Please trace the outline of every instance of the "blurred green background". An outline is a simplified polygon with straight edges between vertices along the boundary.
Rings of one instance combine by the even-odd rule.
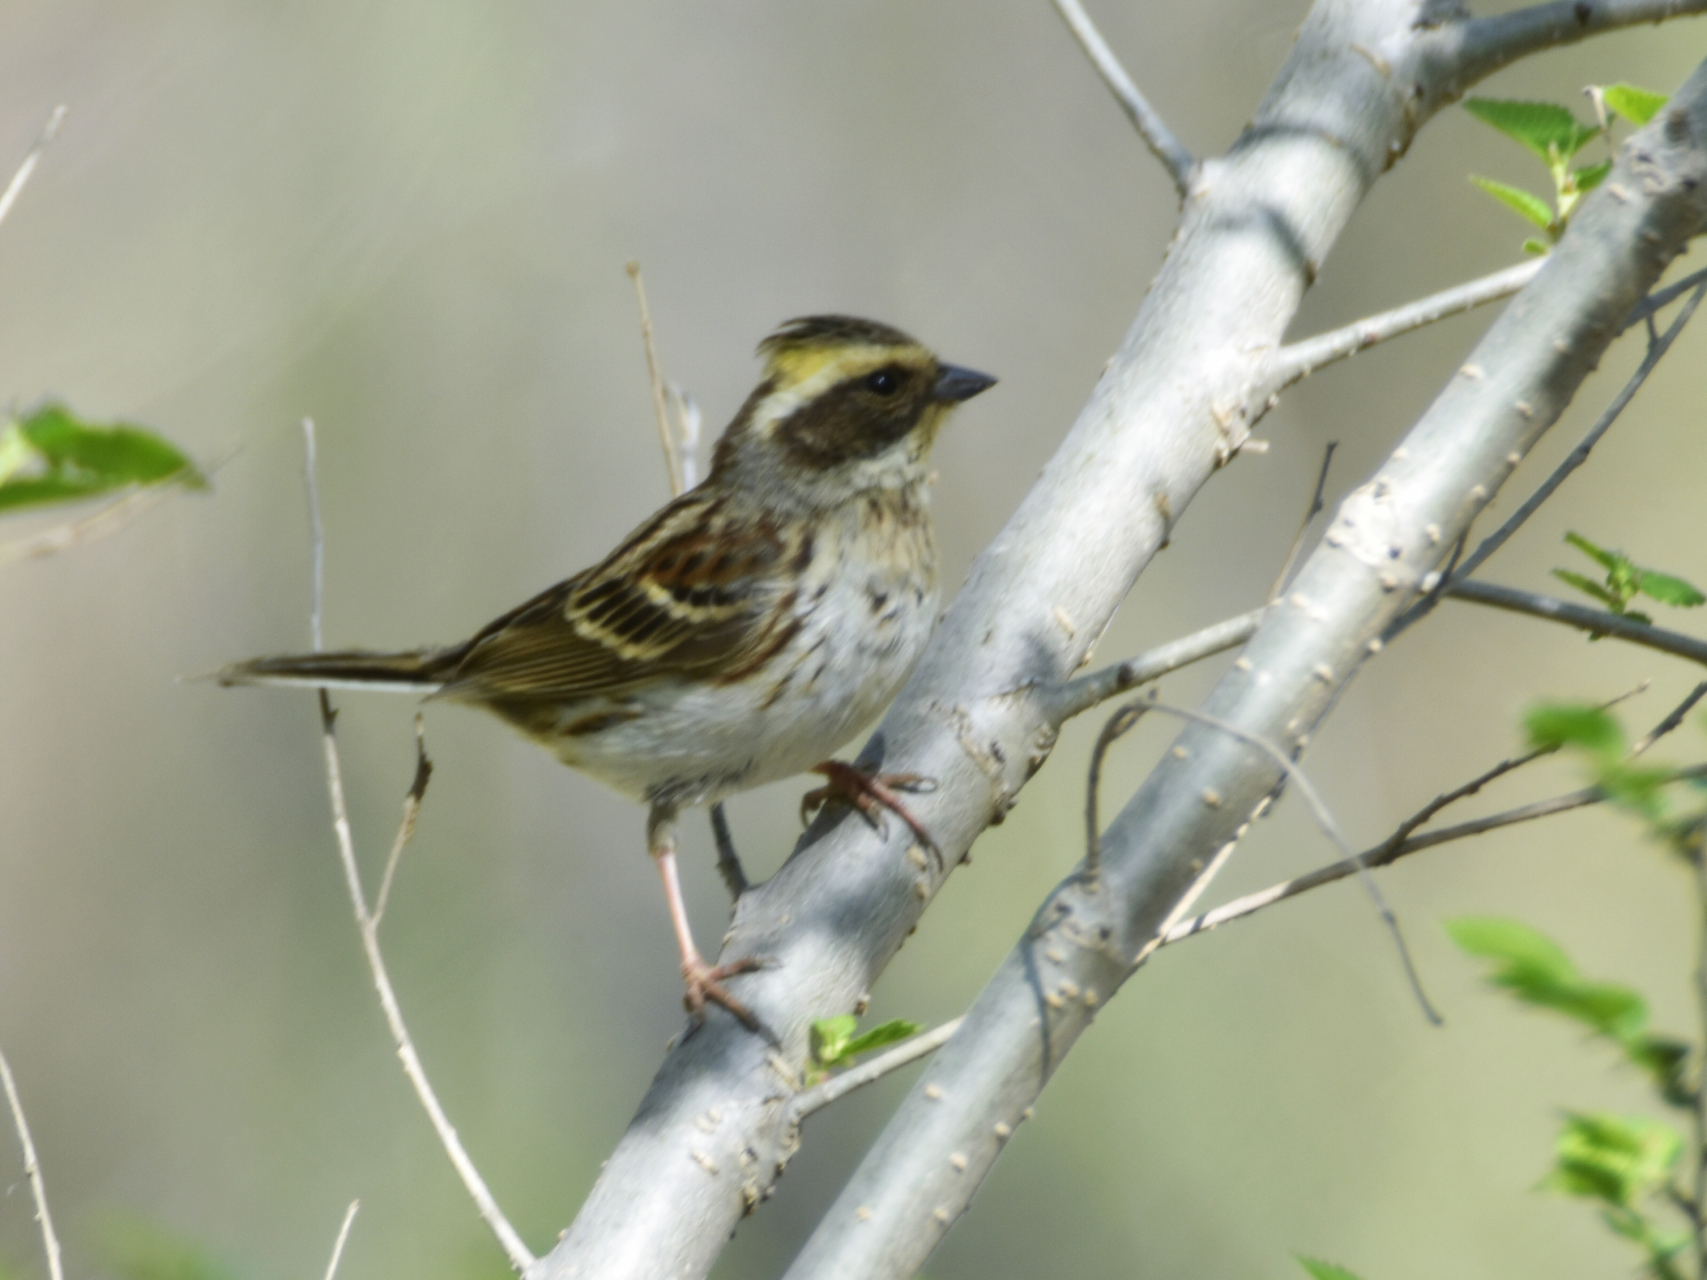
[[[404,1084],[371,993],[334,858],[311,698],[177,681],[238,658],[307,644],[308,558],[298,419],[319,422],[330,645],[446,642],[597,557],[666,497],[625,260],[643,260],[664,364],[721,428],[755,377],[752,345],[782,318],[832,308],[886,319],[1003,383],[960,415],[939,445],[938,526],[951,590],[1049,456],[1129,322],[1172,234],[1174,194],[1046,3],[400,3],[12,0],[0,12],[0,167],[9,172],[58,101],[73,113],[0,235],[0,395],[150,423],[220,468],[211,494],[177,496],[113,538],[0,571],[0,1037],[24,1093],[74,1277],[112,1272],[102,1242],[127,1213],[188,1236],[245,1280],[319,1275],[346,1202],[362,1197],[343,1276],[496,1277],[505,1272]],[[1564,1025],[1511,1008],[1444,939],[1438,921],[1467,911],[1518,913],[1567,945],[1587,971],[1646,989],[1661,1027],[1692,1033],[1688,883],[1615,816],[1591,812],[1421,857],[1384,877],[1447,1026],[1425,1027],[1368,901],[1344,884],[1163,954],[1101,1016],[928,1269],[932,1277],[1293,1275],[1292,1250],[1340,1259],[1372,1278],[1619,1274],[1635,1260],[1580,1207],[1530,1190],[1547,1166],[1558,1107],[1651,1111],[1642,1083]],[[404,1007],[451,1116],[519,1230],[542,1253],[570,1219],[682,1019],[668,920],[642,845],[642,814],[482,716],[434,706],[427,733],[438,770],[384,928]],[[1451,602],[1368,669],[1316,741],[1310,772],[1359,844],[1516,746],[1520,710],[1541,695],[1606,699],[1652,677],[1630,719],[1655,721],[1695,680],[1680,662]],[[1298,388],[1259,429],[1274,447],[1215,476],[1099,647],[1112,659],[1255,605],[1272,581],[1329,439],[1341,440],[1330,495],[1363,481],[1486,325],[1486,312],[1373,351]],[[1542,166],[1460,111],[1446,112],[1375,192],[1323,271],[1294,333],[1342,322],[1513,261],[1525,228],[1464,180],[1470,170],[1544,190]],[[1490,578],[1545,590],[1567,527],[1699,582],[1707,579],[1700,393],[1707,329],[1697,324],[1581,473],[1494,563]],[[961,1011],[1078,851],[1086,722],[952,882],[876,991],[871,1015],[933,1021]],[[1192,148],[1228,146],[1285,56],[1305,4],[1095,5],[1106,36]],[[900,1078],[816,1118],[775,1199],[740,1229],[717,1274],[774,1275],[801,1241],[908,1082]],[[1707,47],[1700,23],[1641,30],[1532,60],[1484,90],[1569,101],[1591,80],[1675,88]],[[359,844],[375,877],[413,767],[408,700],[342,697],[345,763]],[[1294,799],[1252,833],[1212,898],[1259,886],[1332,857]],[[797,834],[795,781],[730,806],[750,870],[774,869]],[[27,1192],[10,1137],[0,1140],[0,1267],[22,1277],[43,1271]],[[1497,508],[1559,458],[1640,355],[1625,342]],[[686,822],[686,885],[701,938],[715,938],[727,912],[702,817]],[[1104,806],[1110,813],[1172,732],[1157,724],[1118,749]],[[1560,761],[1505,786],[1487,808],[1578,785]],[[1165,681],[1166,698],[1194,702],[1218,666]]]

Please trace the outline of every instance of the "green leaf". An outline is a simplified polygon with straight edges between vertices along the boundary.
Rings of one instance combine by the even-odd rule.
[[[1567,543],[1582,551],[1609,571],[1613,571],[1623,566],[1629,566],[1629,561],[1618,553],[1605,550],[1581,535],[1573,531],[1567,531],[1563,538]]]
[[[1480,176],[1470,175],[1469,181],[1545,231],[1553,228],[1554,214],[1550,206],[1540,198],[1527,191]]]
[[[1624,119],[1638,126],[1647,124],[1668,101],[1665,95],[1651,92],[1626,83],[1618,83],[1604,87],[1603,98],[1608,109]]]
[[[1604,587],[1583,575],[1567,570],[1555,569],[1550,572],[1554,577],[1572,586],[1606,605],[1614,612],[1622,612],[1624,601],[1615,596]]]
[[[1355,1273],[1346,1268],[1323,1261],[1294,1254],[1294,1258],[1307,1273],[1315,1280],[1360,1280]]]
[[[1524,240],[1521,246],[1523,252],[1532,256],[1544,256],[1550,252],[1550,244],[1539,239],[1531,237]]]
[[[1577,704],[1542,703],[1530,708],[1523,719],[1531,750],[1557,749],[1564,746],[1578,747],[1600,756],[1614,760],[1621,759],[1625,749],[1625,735],[1616,717],[1603,708]]]
[[[61,405],[47,404],[8,426],[0,436],[0,511],[49,502],[80,499],[128,486],[176,482],[198,489],[206,486],[205,477],[184,454],[150,430],[127,424],[98,425],[82,422]]]
[[[1522,1001],[1563,1014],[1620,1043],[1641,1034],[1648,1014],[1646,1003],[1636,991],[1618,985],[1584,980],[1562,948],[1521,921],[1495,917],[1469,917],[1447,922],[1448,933],[1462,950],[1473,956],[1495,962],[1487,981],[1509,990]]]
[[[1614,163],[1609,160],[1602,163],[1577,169],[1571,175],[1575,190],[1580,193],[1586,193],[1601,183],[1610,172]]]
[[[1556,1167],[1541,1186],[1581,1197],[1597,1199],[1613,1208],[1635,1210],[1642,1199],[1664,1187],[1683,1148],[1683,1139],[1669,1127],[1644,1117],[1621,1117],[1604,1114],[1569,1114],[1556,1142]]]
[[[818,1063],[825,1066],[832,1065],[843,1057],[857,1028],[857,1017],[851,1013],[814,1021],[811,1026],[810,1036],[812,1057]]]
[[[1581,124],[1566,107],[1542,102],[1469,98],[1462,105],[1472,114],[1532,150],[1545,162],[1552,165],[1556,159],[1568,159],[1600,132],[1598,127]]]
[[[1670,575],[1646,569],[1636,569],[1636,585],[1641,593],[1662,603],[1678,607],[1697,607],[1707,602],[1707,597],[1702,591],[1683,579]]]
[[[842,1059],[850,1059],[860,1054],[910,1038],[922,1029],[920,1024],[897,1019],[879,1025],[847,1042],[842,1051]]]

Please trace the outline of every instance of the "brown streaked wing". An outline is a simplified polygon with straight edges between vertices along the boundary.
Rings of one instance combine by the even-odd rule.
[[[744,666],[750,658],[774,650],[797,624],[785,604],[791,571],[802,551],[767,516],[732,516],[721,497],[695,490],[667,506],[599,565],[553,587],[488,626],[467,645],[442,693],[471,701],[534,699],[567,700],[621,692],[661,676],[715,676]]]

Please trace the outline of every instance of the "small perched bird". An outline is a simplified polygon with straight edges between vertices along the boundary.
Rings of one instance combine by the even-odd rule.
[[[659,868],[679,945],[687,1008],[700,1017],[706,1000],[721,1004],[752,1028],[758,1023],[722,982],[761,963],[752,957],[714,968],[703,960],[692,940],[675,868],[675,817],[681,806],[705,803],[816,767],[832,784],[823,790],[872,811],[873,802],[892,808],[924,835],[885,781],[824,759],[887,705],[915,665],[934,625],[938,604],[927,463],[936,433],[953,407],[993,385],[993,377],[945,363],[905,333],[872,321],[828,314],[791,320],[760,344],[764,374],[718,442],[708,478],[649,518],[604,560],[517,607],[460,644],[395,653],[344,651],[253,659],[221,670],[220,683],[407,690],[488,709],[555,753],[565,763],[650,806],[647,845]]]

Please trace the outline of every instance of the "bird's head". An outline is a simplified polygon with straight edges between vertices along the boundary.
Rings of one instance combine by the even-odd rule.
[[[790,320],[760,344],[765,374],[717,445],[712,474],[739,475],[746,484],[781,484],[800,492],[852,492],[915,481],[921,475],[938,427],[955,406],[995,384],[994,377],[945,363],[907,334],[878,322],[828,314]]]

